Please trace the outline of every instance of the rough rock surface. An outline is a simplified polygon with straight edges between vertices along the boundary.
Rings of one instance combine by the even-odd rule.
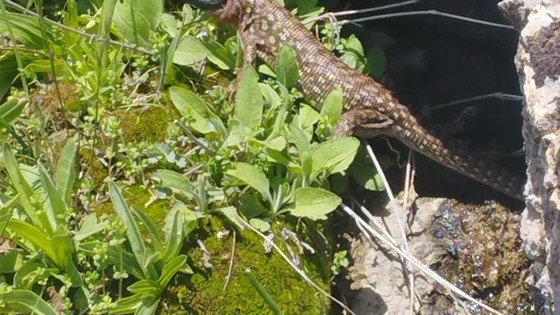
[[[351,304],[353,310],[360,314],[381,314],[387,312],[391,314],[405,314],[410,313],[409,297],[406,275],[402,272],[403,265],[394,252],[390,251],[387,246],[378,243],[371,244],[361,236],[355,239],[350,239],[351,256],[354,262],[353,266],[349,268],[349,277],[352,281],[351,290],[357,290]],[[434,237],[429,233],[424,232],[429,231],[442,204],[446,202],[446,199],[439,199],[425,198],[417,201],[417,214],[409,230],[412,234],[419,233],[410,238],[408,244],[411,255],[420,259],[424,264],[429,265],[435,263],[443,253],[443,249],[437,247]],[[394,213],[383,219],[383,223],[397,242],[403,244],[398,222],[398,216]],[[431,290],[432,286],[422,276],[415,280],[415,290],[419,296],[427,296]]]
[[[398,216],[395,212],[374,217],[375,221],[389,232],[398,243],[403,244],[399,225],[405,225],[408,242],[409,253],[443,277],[476,299],[482,299],[484,303],[506,314],[540,313],[541,309],[530,288],[525,282],[529,274],[527,255],[523,251],[519,234],[520,215],[515,213],[492,201],[481,204],[463,204],[449,199],[421,198],[414,203],[413,210],[404,223],[398,224]],[[411,287],[409,283],[410,272],[405,273],[403,262],[388,246],[375,240],[367,240],[362,233],[356,233],[354,237],[347,235],[353,264],[348,270],[352,298],[349,305],[358,314],[410,314],[411,305],[409,291]],[[466,311],[472,314],[486,314],[480,307],[465,301],[458,303],[441,284],[436,284],[426,275],[413,268],[414,278],[415,314],[457,314]]]
[[[527,163],[528,182],[525,188],[527,208],[523,215],[521,233],[527,254],[534,261],[532,270],[533,276],[532,282],[546,299],[547,304],[546,313],[555,314],[560,310],[560,173],[560,0],[504,0],[499,4],[506,16],[520,33],[520,40],[516,60],[520,81],[526,100],[523,109],[524,126],[523,133]]]

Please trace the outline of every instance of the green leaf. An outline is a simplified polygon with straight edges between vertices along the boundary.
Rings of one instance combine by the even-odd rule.
[[[12,215],[14,207],[19,198],[21,193],[18,193],[18,194],[8,201],[4,202],[4,204],[0,206],[0,237],[2,237],[5,229]]]
[[[274,300],[272,296],[270,295],[266,289],[258,280],[249,269],[248,271],[247,269],[246,273],[252,285],[259,294],[264,300],[275,315],[281,315],[282,313],[278,305]]]
[[[90,213],[83,221],[81,227],[79,231],[75,233],[74,238],[76,241],[80,241],[96,233],[101,231],[108,226],[109,222],[107,221],[102,221],[101,223],[97,223],[97,217],[95,213]]]
[[[46,172],[42,166],[39,169],[42,186],[46,193],[46,215],[50,224],[44,227],[47,228],[49,234],[53,235],[55,230],[58,228],[58,217],[62,217],[66,212],[66,206],[62,199],[51,178]]]
[[[163,9],[163,1],[159,0],[153,0],[149,1],[143,0],[126,0],[122,1],[118,1],[116,5],[113,17],[113,24],[117,30],[121,33],[126,40],[137,45],[145,45],[150,43],[150,33],[155,30],[161,20]]]
[[[2,305],[0,308],[0,312],[5,313],[17,312],[30,313],[44,315],[57,315],[58,313],[45,301],[33,292],[28,290],[20,290],[14,289],[10,291],[0,293],[0,300],[2,301]]]
[[[218,42],[212,39],[207,40],[204,44],[209,53],[208,58],[212,63],[216,64],[219,68],[223,70],[227,70],[234,69],[236,65],[236,59],[234,55],[224,46]]]
[[[163,247],[161,237],[154,221],[140,209],[136,207],[134,207],[135,212],[138,217],[144,225],[145,228],[149,235],[149,239],[152,241],[151,243],[156,251],[160,252],[163,251]]]
[[[131,211],[122,194],[114,182],[111,182],[109,186],[109,192],[113,203],[126,228],[126,234],[133,253],[143,270],[144,277],[150,279],[156,279],[157,275],[153,265],[149,264],[149,261],[151,254],[147,249],[137,223]]]
[[[143,279],[138,281],[127,287],[127,290],[132,293],[138,294],[155,297],[159,297],[161,293],[162,288],[159,282],[154,280]]]
[[[40,24],[37,18],[31,15],[11,12],[2,12],[0,20],[0,26],[7,24],[4,18],[4,14],[6,14],[13,31],[18,40],[21,40],[27,48],[36,49],[42,49],[45,43],[45,39],[43,39],[43,35]],[[47,29],[46,33],[50,35]]]
[[[354,159],[360,145],[359,140],[353,137],[343,137],[345,138],[340,138],[329,140],[320,144],[312,150],[313,168],[313,174],[317,174],[324,170],[328,170],[331,174],[341,172],[347,169]]]
[[[354,162],[351,166],[349,170],[349,174],[355,179],[357,183],[361,185],[365,188],[372,191],[381,191],[385,189],[385,187],[380,174],[374,166],[368,153],[364,147],[357,155]]]
[[[228,206],[230,207],[219,208],[218,211],[222,212],[229,220],[229,221],[233,223],[239,227],[242,231],[245,227],[244,223],[243,225],[243,220],[239,215],[236,208],[232,206]]]
[[[194,64],[206,58],[209,54],[209,53],[205,45],[195,38],[191,36],[183,36],[180,40],[174,54],[173,61],[176,64],[185,66],[189,66]]]
[[[378,47],[374,47],[374,48],[370,50],[367,56],[368,63],[367,72],[372,76],[377,79],[381,78],[381,76],[385,73],[387,65],[387,57],[385,53],[382,49]]]
[[[11,219],[8,224],[8,229],[22,237],[24,241],[28,242],[35,247],[39,248],[45,252],[55,263],[59,264],[59,266],[63,266],[62,262],[58,262],[58,255],[53,248],[51,242],[51,238],[45,233],[39,229],[27,222],[15,219]]]
[[[16,98],[6,102],[0,106],[0,117],[7,123],[11,123],[14,119],[18,118],[27,103],[27,99],[20,99],[19,102]],[[0,85],[0,91],[2,88]],[[0,94],[0,98],[2,97]],[[1,68],[1,63],[0,66]]]
[[[0,56],[0,99],[3,99],[6,94],[14,82],[19,73],[16,59],[12,51]],[[2,23],[2,19],[0,17],[0,23]]]
[[[67,140],[67,141],[61,152],[58,162],[56,172],[56,184],[64,202],[68,205],[70,204],[73,187],[77,176],[76,174],[75,165],[77,157],[78,147],[78,134]]]
[[[167,187],[177,192],[184,194],[188,196],[195,196],[196,194],[192,185],[190,181],[181,174],[170,170],[160,169],[156,173],[161,180],[163,186]]]
[[[162,259],[167,260],[171,258],[176,256],[179,252],[183,244],[184,236],[184,227],[185,217],[181,207],[175,205],[171,210],[166,217],[165,232],[165,238],[166,246],[165,250],[162,254]]]
[[[285,87],[290,88],[299,82],[300,75],[294,50],[287,44],[283,45],[278,54],[276,60],[275,69],[279,82],[283,84]]]
[[[14,154],[9,144],[5,141],[3,151],[4,163],[10,178],[20,197],[19,200],[25,212],[34,223],[40,227],[47,224],[49,222],[43,222],[37,214],[31,202],[31,198],[34,193],[28,182],[26,180],[22,173],[21,169],[15,158]]]
[[[13,250],[1,255],[0,256],[0,273],[4,274],[9,273],[14,273],[18,270],[23,266],[24,258],[22,253]]]
[[[226,172],[227,175],[233,176],[244,182],[259,192],[265,200],[271,202],[272,200],[270,193],[270,184],[268,179],[264,173],[260,169],[255,166],[245,163],[237,162],[233,164],[234,168]]]
[[[191,127],[202,134],[206,134],[215,131],[215,127],[209,120],[213,115],[206,104],[198,95],[191,91],[184,88],[174,86],[169,89],[169,95],[174,105],[179,111],[183,115],[188,117],[192,116],[195,120],[195,122],[191,123]]]
[[[328,94],[325,100],[321,109],[321,116],[325,116],[329,118],[329,120],[333,125],[340,120],[342,114],[343,108],[343,92],[341,88],[336,88]]]
[[[260,126],[262,121],[264,101],[263,100],[258,83],[258,76],[255,70],[250,66],[246,66],[242,72],[236,96],[235,107],[235,118],[240,121],[243,126],[249,130],[257,126]]]
[[[320,116],[315,109],[308,105],[302,105],[300,111],[298,115],[299,122],[302,128],[304,129],[311,128],[314,124],[318,122]]]
[[[137,294],[128,297],[122,298],[117,300],[115,306],[111,309],[111,314],[130,314],[134,313],[136,309],[140,306],[145,298],[145,295]]]
[[[308,217],[312,219],[322,218],[327,214],[335,210],[339,206],[342,201],[340,197],[329,191],[318,188],[309,187],[298,189],[295,193],[295,207],[291,212],[292,215],[300,217]]]
[[[176,273],[184,268],[187,260],[187,255],[179,255],[168,261],[164,266],[162,270],[161,276],[158,281],[161,286],[165,287]]]

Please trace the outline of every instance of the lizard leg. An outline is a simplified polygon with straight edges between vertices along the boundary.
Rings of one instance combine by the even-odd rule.
[[[373,137],[382,134],[386,134],[390,132],[390,128],[394,125],[394,121],[375,110],[351,110],[344,113],[339,121],[333,130],[331,137],[336,138],[351,135],[366,137]]]

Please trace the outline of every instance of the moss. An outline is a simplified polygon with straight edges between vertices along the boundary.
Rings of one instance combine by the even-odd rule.
[[[201,234],[193,238],[201,239],[211,256],[210,261],[212,268],[206,268],[203,263],[202,252],[194,243],[190,248],[197,248],[189,253],[189,263],[196,273],[190,276],[177,276],[168,288],[162,303],[161,314],[269,314],[273,313],[252,285],[245,270],[249,269],[267,291],[285,314],[328,314],[329,300],[304,281],[276,251],[266,255],[263,246],[263,240],[252,231],[246,230],[237,235],[231,277],[225,290],[224,286],[229,270],[233,238],[231,234],[221,239],[216,236],[217,232],[225,229],[220,219],[213,218],[197,231]],[[301,257],[304,270],[325,290],[329,291],[329,281],[323,281],[319,273],[320,267],[312,263],[310,257]],[[286,250],[285,244],[280,245]]]
[[[147,207],[144,206],[150,199],[152,195],[150,191],[145,188],[141,185],[136,185],[123,189],[123,194],[129,207],[135,207],[139,208],[149,216],[155,223],[158,228],[162,229],[164,225],[166,215],[169,209],[169,201],[165,200],[158,200],[152,203]],[[99,215],[104,214],[111,215],[115,215],[116,211],[110,199],[102,203],[96,205],[92,208]]]
[[[122,109],[117,110],[115,114],[118,116],[121,122],[120,126],[123,130],[123,137],[124,143],[127,143],[141,140],[148,143],[162,142],[165,140],[167,133],[167,126],[174,119],[179,116],[175,110],[160,106],[151,106],[146,109],[133,108],[128,110]]]

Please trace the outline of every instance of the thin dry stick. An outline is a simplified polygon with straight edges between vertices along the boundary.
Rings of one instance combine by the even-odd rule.
[[[237,231],[233,230],[233,236],[231,253],[231,257],[228,270],[228,273],[225,278],[226,281],[225,281],[223,289],[223,291],[224,293],[226,289],[232,274],[233,265],[235,252],[236,238],[236,232]]]
[[[446,103],[437,105],[431,108],[432,111],[450,107],[461,104],[488,98],[497,98],[501,100],[522,101],[524,100],[524,96],[520,95],[509,94],[500,92],[493,93],[467,98]]]
[[[369,225],[349,207],[343,203],[342,209],[354,219],[357,223],[359,228],[363,228],[362,233],[367,236],[369,234],[373,235],[377,239],[385,243],[393,250],[406,259],[419,270],[437,282],[443,285],[450,290],[461,297],[477,305],[494,314],[504,315],[502,313],[490,307],[475,299],[443,278],[423,264],[414,257],[408,254],[391,241],[387,239],[381,234]],[[374,225],[377,222],[373,221]],[[377,228],[381,228],[379,225]]]
[[[331,12],[320,15],[316,17],[310,18],[304,21],[304,24],[328,18],[329,19],[333,17],[350,15],[367,13],[377,11],[404,6],[420,2],[417,0],[412,0],[399,3],[382,6],[365,9],[357,10],[349,10],[337,12]]]
[[[329,293],[324,290],[313,281],[309,277],[305,272],[293,263],[290,259],[276,244],[255,228],[248,222],[243,219],[241,219],[244,225],[256,233],[275,249],[290,266],[307,282],[317,290],[329,298],[329,299],[337,304],[352,315],[357,315],[347,306],[339,300],[337,299]]]
[[[371,146],[367,144],[366,148],[378,172],[382,178],[388,196],[396,214],[403,245],[407,253],[410,253],[407,237],[405,229],[403,222],[403,216],[406,220],[406,210],[400,206],[394,197],[393,193],[388,182],[379,162],[376,157]],[[414,298],[414,274],[407,261],[403,259],[403,265],[405,273],[409,278],[410,299],[413,300]],[[406,205],[406,198],[405,203]]]
[[[480,24],[493,27],[515,30],[513,26],[497,23],[476,19],[448,13],[442,12],[435,10],[420,10],[416,11],[413,11],[396,13],[392,13],[348,20],[339,21],[339,25],[342,25],[350,23],[356,24],[368,21],[397,17],[409,16],[420,15],[437,15],[450,18],[468,22],[471,23]]]
[[[411,187],[411,180],[412,168],[411,164],[413,152],[410,148],[409,151],[408,158],[406,167],[405,178],[403,210],[404,219],[408,222],[407,217],[408,219],[409,199],[409,194]],[[410,291],[409,293],[410,297],[410,314],[412,315],[414,314],[415,296],[414,291],[415,293],[415,278],[414,272],[412,269],[409,275]],[[407,247],[407,253],[410,253],[409,249]]]

